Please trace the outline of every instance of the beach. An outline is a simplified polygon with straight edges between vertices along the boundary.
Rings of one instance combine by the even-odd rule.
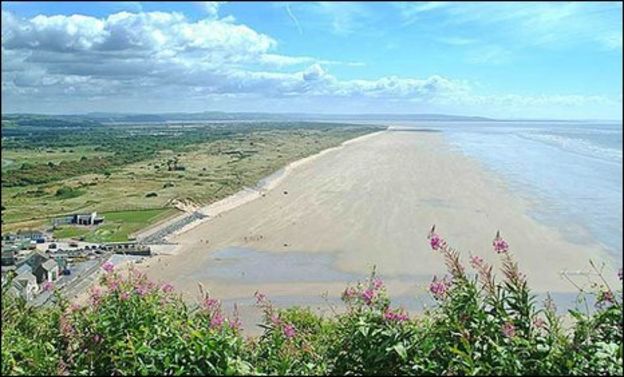
[[[565,271],[573,274],[590,272],[589,259],[606,263],[605,274],[608,281],[616,285],[615,266],[598,243],[577,244],[567,239],[555,228],[537,221],[528,215],[533,203],[511,192],[502,178],[483,168],[480,163],[451,148],[445,141],[442,133],[398,130],[367,135],[291,165],[264,190],[256,190],[243,200],[233,198],[219,205],[222,209],[171,237],[170,241],[177,243],[176,252],[150,259],[140,266],[152,279],[169,282],[189,299],[197,298],[198,283],[203,284],[213,296],[228,303],[241,302],[241,312],[250,311],[254,292],[259,290],[281,305],[306,305],[326,307],[326,301],[336,303],[347,284],[366,277],[374,266],[387,285],[390,295],[408,308],[422,307],[433,275],[442,276],[446,273],[442,256],[428,246],[426,237],[432,225],[449,244],[459,250],[467,266],[470,255],[477,255],[498,266],[500,258],[493,252],[491,243],[498,229],[510,245],[510,250],[535,292],[573,296],[577,289],[560,274]]]

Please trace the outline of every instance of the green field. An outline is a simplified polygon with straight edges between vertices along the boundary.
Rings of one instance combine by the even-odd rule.
[[[8,164],[3,172],[2,201],[2,231],[9,232],[27,228],[50,228],[53,218],[78,213],[98,212],[106,215],[106,221],[95,230],[73,229],[69,227],[56,230],[57,237],[80,237],[97,242],[126,240],[128,235],[159,219],[173,215],[175,203],[181,202],[201,206],[215,202],[257,182],[291,162],[340,144],[349,139],[377,130],[373,127],[317,124],[280,124],[260,123],[256,124],[217,126],[200,125],[135,127],[100,130],[103,146],[94,145],[94,135],[89,132],[73,132],[61,138],[53,139],[57,135],[48,130],[48,139],[37,138],[32,143],[40,143],[44,140],[55,140],[52,146],[39,146],[30,149],[26,148],[30,136],[25,134],[3,143],[3,157]],[[43,182],[27,184],[28,180],[14,180],[17,176]],[[75,169],[72,162],[82,158],[83,165]],[[36,166],[35,171],[24,170],[24,163]],[[75,146],[66,146],[69,136],[75,139]],[[117,144],[122,145],[120,152],[110,153]],[[52,165],[63,159],[65,165]],[[70,175],[82,171],[90,173]],[[101,152],[105,146],[110,152]],[[117,138],[114,144],[109,138]],[[49,164],[55,168],[46,170]],[[54,174],[58,166],[59,175]]]
[[[2,172],[20,168],[24,163],[31,164],[48,163],[50,162],[56,164],[63,161],[77,161],[84,157],[88,158],[100,156],[103,157],[111,154],[110,153],[101,151],[95,151],[96,146],[75,146],[77,147],[55,148],[19,149],[2,150]]]
[[[90,242],[116,242],[127,241],[130,235],[154,223],[178,212],[177,210],[170,208],[130,211],[106,212],[99,215],[104,217],[104,223],[94,228],[90,227],[67,225],[60,227],[54,231],[54,237],[60,239],[84,237],[84,240]]]

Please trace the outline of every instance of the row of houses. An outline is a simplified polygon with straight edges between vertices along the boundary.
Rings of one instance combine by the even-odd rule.
[[[61,277],[61,272],[65,267],[64,260],[52,258],[38,251],[33,251],[26,257],[15,265],[15,269],[10,272],[13,276],[11,282],[11,286],[8,291],[27,300],[32,300],[40,290],[40,288],[45,282],[54,283]]]

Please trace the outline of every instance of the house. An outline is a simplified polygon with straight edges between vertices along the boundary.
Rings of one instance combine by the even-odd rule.
[[[8,291],[14,294],[19,297],[22,297],[27,300],[32,300],[38,292],[39,288],[36,278],[32,273],[28,272],[24,272],[15,276],[11,283],[12,285]]]
[[[50,258],[38,251],[35,251],[30,254],[22,261],[18,263],[16,272],[18,273],[30,271],[36,278],[37,283],[40,284],[45,281],[49,281],[51,282],[57,280],[59,276],[59,269],[58,264],[55,260]]]
[[[12,249],[3,249],[1,253],[0,265],[3,266],[8,266],[15,265],[15,251]]]
[[[105,219],[102,217],[98,217],[96,211],[91,213],[83,214],[75,214],[65,217],[61,218],[57,218],[53,220],[53,226],[56,227],[60,225],[66,224],[87,225],[96,225],[102,223]]]
[[[93,212],[90,214],[77,214],[73,215],[73,218],[72,223],[80,225],[95,225],[99,224],[103,222],[103,218],[97,216],[97,212]]]
[[[36,276],[38,281],[42,281],[53,282],[57,280],[60,276],[58,263],[53,259],[49,259],[40,265],[34,272],[35,276]]]

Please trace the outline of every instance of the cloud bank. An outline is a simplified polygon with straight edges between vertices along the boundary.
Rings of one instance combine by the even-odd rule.
[[[483,105],[490,103],[502,108],[509,102],[535,106],[554,104],[573,107],[580,102],[593,101],[608,103],[612,99],[580,96],[543,96],[534,98],[517,96],[487,96],[475,94],[469,82],[437,75],[422,78],[391,76],[368,79],[343,80],[331,74],[328,68],[335,64],[358,64],[346,62],[326,61],[307,56],[290,56],[277,53],[279,46],[276,40],[243,24],[236,23],[232,17],[219,17],[219,2],[205,2],[206,17],[192,22],[184,14],[172,12],[118,12],[102,18],[80,15],[40,15],[30,18],[20,18],[7,11],[2,11],[2,99],[11,111],[26,111],[34,104],[43,111],[86,111],[97,110],[142,112],[165,108],[169,111],[201,111],[224,105],[243,111],[252,110],[280,102],[299,106],[297,111],[338,112],[359,108],[361,104],[376,105],[380,111],[414,112],[436,106],[443,110],[445,105]]]

